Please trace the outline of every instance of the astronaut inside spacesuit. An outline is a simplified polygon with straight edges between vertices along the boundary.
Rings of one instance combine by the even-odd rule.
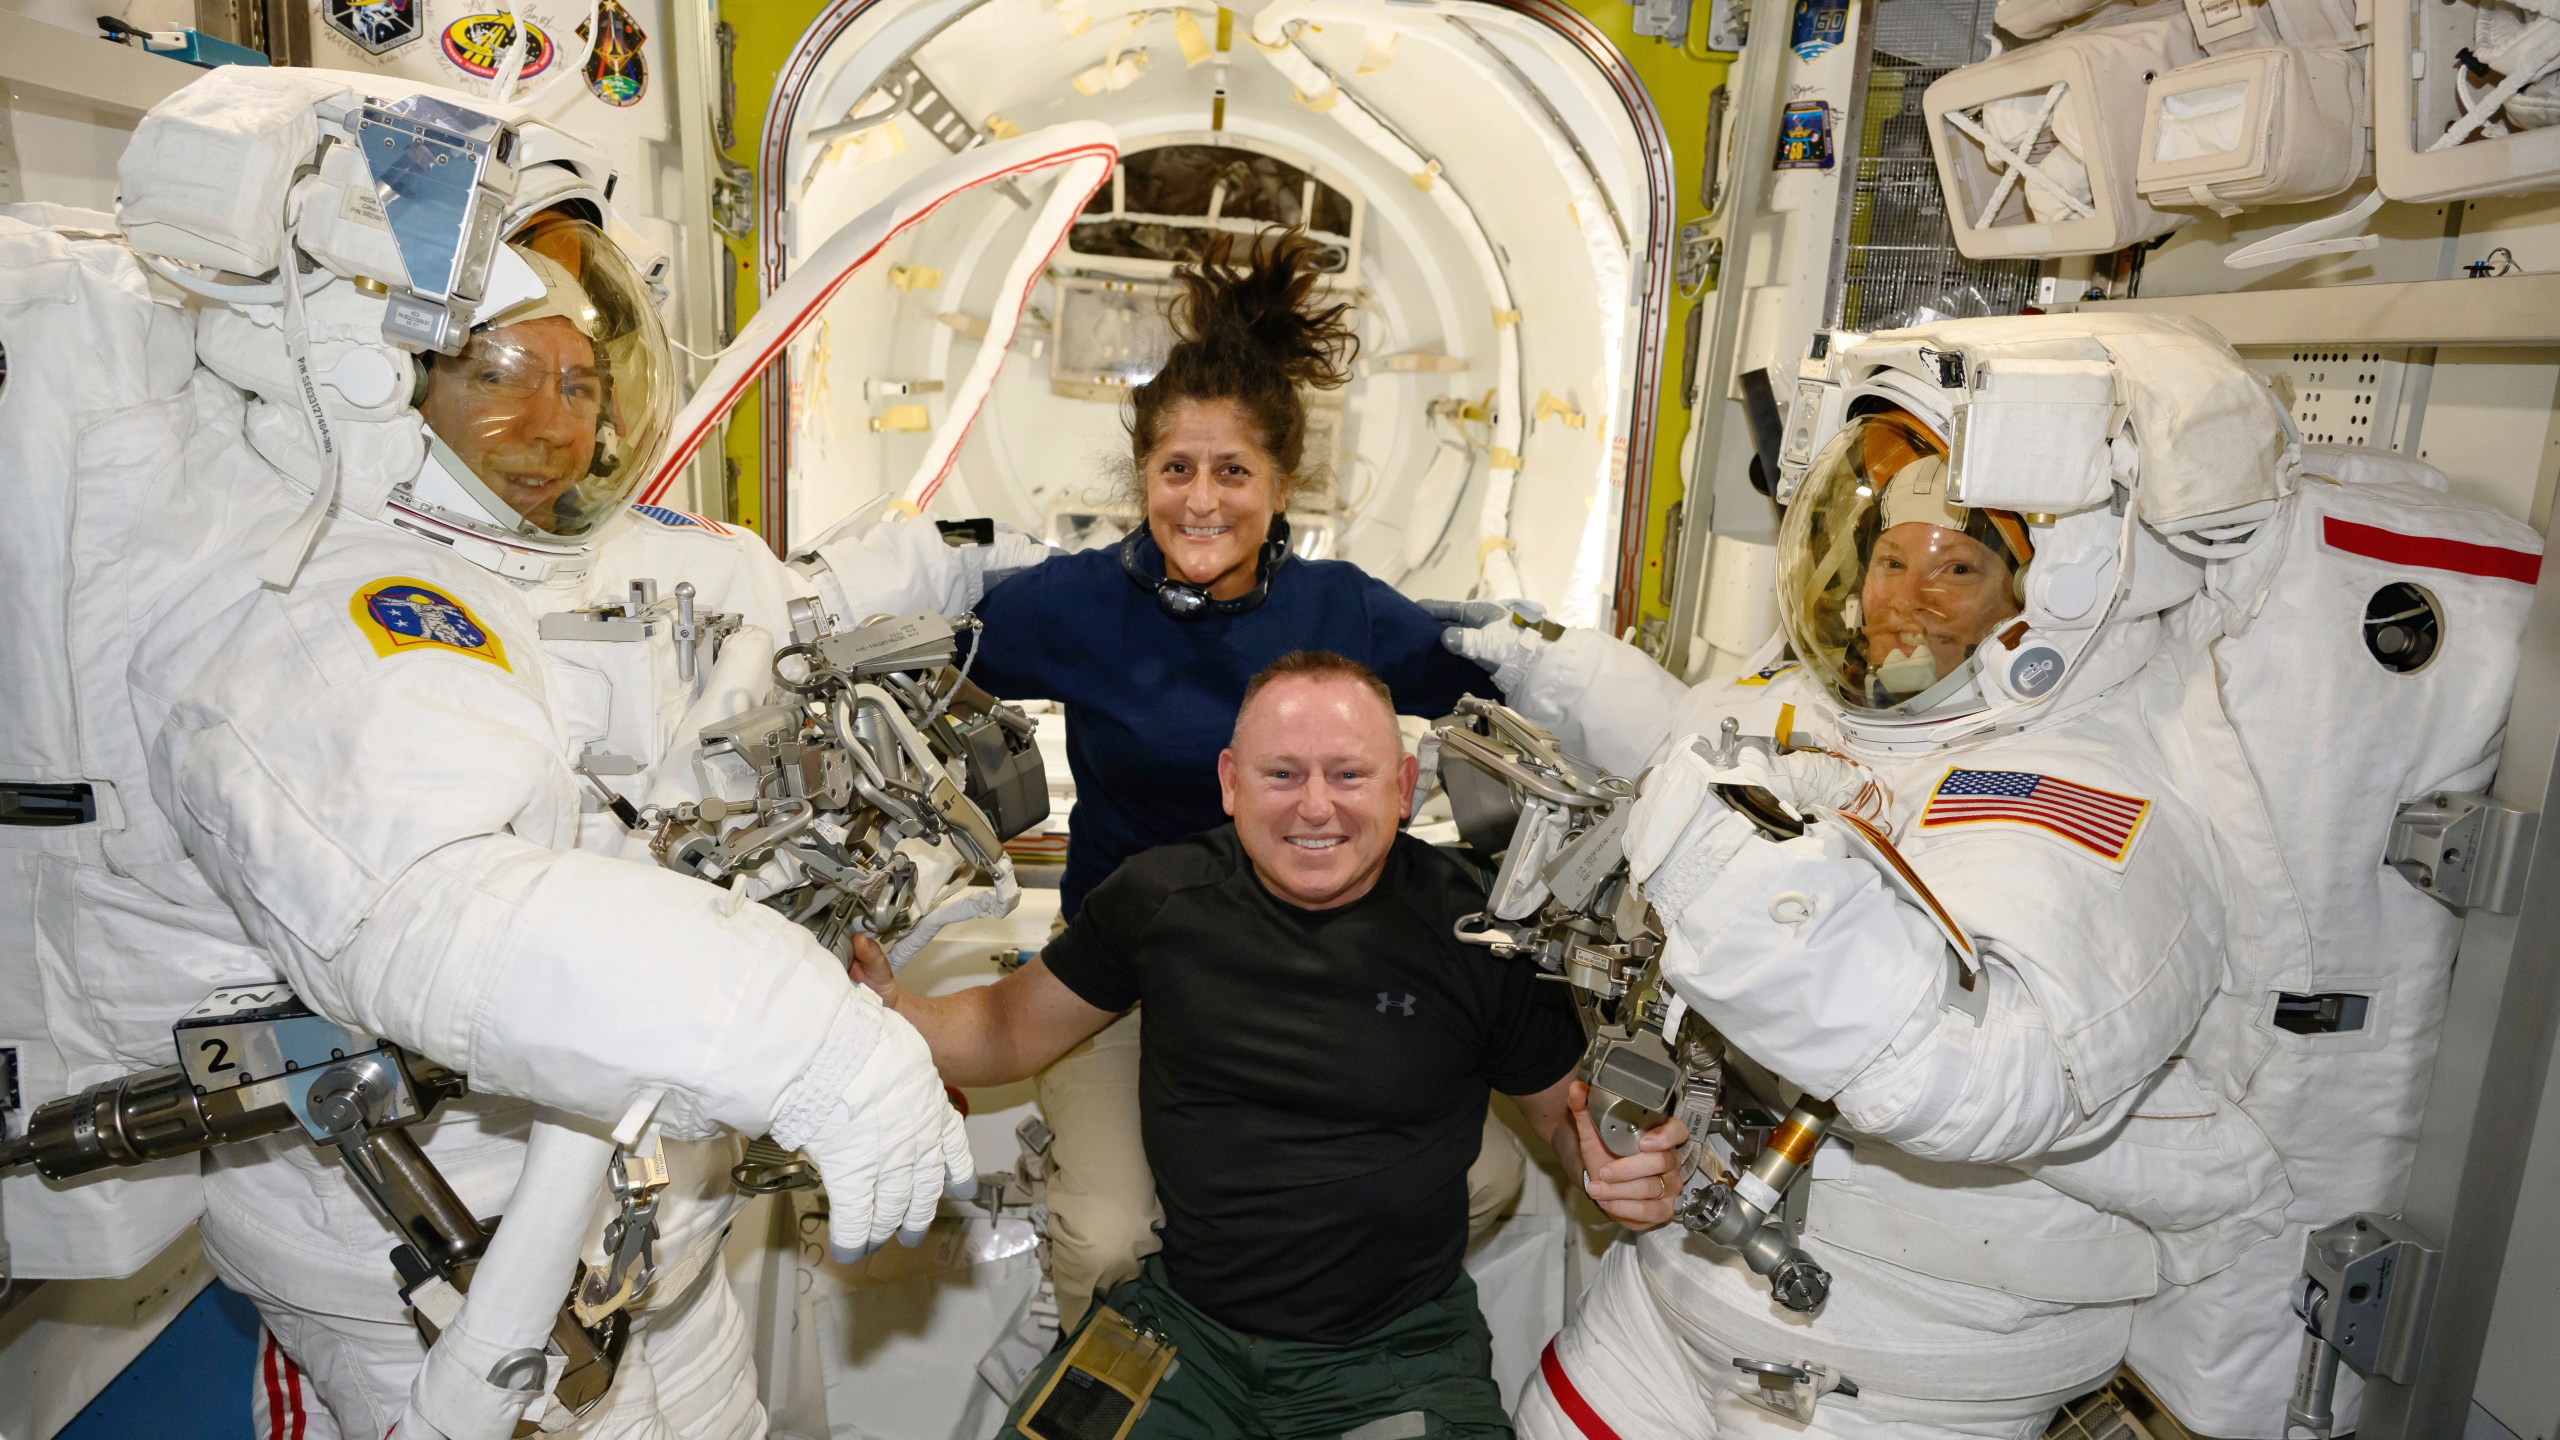
[[[550,533],[579,526],[573,488],[592,471],[606,399],[606,379],[616,367],[600,361],[599,344],[626,344],[638,328],[634,316],[609,320],[583,295],[569,271],[545,249],[583,250],[581,228],[557,217],[530,225],[512,244],[544,286],[544,297],[473,333],[459,357],[423,357],[427,382],[418,407],[430,433],[527,523]],[[568,515],[559,513],[563,499],[573,501]]]
[[[1861,523],[1875,532],[1863,540],[1869,558],[1855,606],[1841,605],[1838,623],[1857,628],[1856,643],[1844,648],[1843,678],[1861,689],[1872,706],[1919,694],[1957,670],[2000,623],[2020,613],[2015,580],[2031,557],[2023,525],[2007,511],[1947,505],[1943,493],[1944,460],[1918,426],[1888,417],[1861,429],[1858,471],[1883,500]],[[1861,536],[1840,537],[1855,546]]]
[[[1629,646],[1579,631],[1549,643],[1500,614],[1450,631],[1449,644],[1488,666],[1514,706],[1611,771],[1648,774],[1629,826],[1626,857],[1666,933],[1664,972],[1677,993],[1787,1090],[1833,1100],[1841,1118],[1811,1166],[1800,1243],[1834,1277],[1827,1305],[1809,1317],[1781,1312],[1736,1256],[1674,1227],[1613,1251],[1519,1407],[1530,1436],[2038,1436],[2057,1405],[2108,1375],[2125,1355],[2137,1304],[2160,1288],[2213,1274],[2274,1229],[2290,1190],[2271,1143],[2181,1053],[2225,972],[2227,910],[2208,822],[2158,736],[2184,693],[2169,611],[2198,591],[2202,568],[2164,538],[2215,514],[2259,513],[2290,485],[2292,456],[2273,405],[2220,342],[2170,323],[2056,318],[1969,322],[1853,338],[1831,368],[1843,400],[1793,490],[1779,545],[1781,635],[1738,682],[1687,691]],[[1756,785],[1801,813],[1841,805],[1870,780],[1887,794],[1883,820],[1920,885],[1899,884],[1815,823],[1801,839],[1773,842],[1713,795],[1713,785]],[[1956,411],[2002,395],[2005,361],[2036,384],[2076,384],[2053,442],[2008,470],[1979,448],[1957,487]],[[1788,753],[1707,745],[1727,717]],[[1931,896],[1977,953],[1962,960],[1928,911]]]
[[[82,363],[129,366],[88,391],[149,400],[77,422],[128,443],[132,471],[82,470],[98,496],[180,469],[114,554],[73,564],[71,599],[112,587],[132,627],[83,637],[132,696],[93,706],[95,764],[126,798],[125,863],[82,862],[74,971],[114,977],[115,1013],[35,1016],[41,1034],[100,1037],[91,1066],[166,1064],[168,1025],[214,985],[283,979],[321,1015],[469,1075],[470,1090],[415,1133],[469,1210],[526,1234],[540,1205],[585,1225],[590,1266],[612,1205],[602,1169],[542,1168],[542,1155],[612,1154],[603,1127],[638,1133],[615,1163],[627,1182],[665,1160],[654,1237],[617,1383],[576,1434],[761,1434],[745,1324],[714,1258],[737,1199],[726,1178],[737,1135],[767,1134],[808,1154],[830,1193],[830,1240],[850,1254],[925,1225],[948,1188],[975,1183],[965,1137],[920,1040],[808,934],[771,910],[657,866],[598,791],[640,804],[690,786],[690,736],[763,694],[791,602],[812,597],[837,616],[969,609],[990,573],[1046,553],[1019,535],[956,548],[927,520],[831,531],[787,567],[752,535],[627,499],[653,467],[673,407],[668,345],[642,274],[607,233],[609,173],[599,154],[546,127],[473,111],[465,96],[366,97],[327,73],[233,67],[210,72],[146,116],[121,167],[122,242],[80,238],[95,303],[42,318],[109,337],[147,334],[146,353],[99,343]],[[293,1374],[253,1388],[263,1408],[294,1405],[293,1434],[503,1434],[547,1404],[538,1353],[563,1290],[536,1276],[529,1333],[482,1333],[467,1301],[426,1362],[389,1255],[395,1235],[327,1153],[286,1135],[212,1152],[203,1173],[203,1241],[219,1274],[254,1300]],[[447,351],[392,335],[420,236],[385,223],[354,141],[361,128],[489,167],[471,204],[499,206],[470,256],[488,277]],[[126,322],[170,302],[141,268],[198,293],[193,330]],[[46,415],[21,409],[8,453],[44,453]],[[184,851],[156,869],[130,863],[164,832]],[[679,584],[687,602],[737,628],[673,624]],[[139,729],[131,774],[118,769],[115,724]],[[22,1205],[12,1225],[77,1223]]]

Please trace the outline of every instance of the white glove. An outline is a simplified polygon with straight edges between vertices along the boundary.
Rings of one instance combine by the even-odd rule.
[[[1754,749],[1739,751],[1730,778],[1720,778],[1718,783],[1753,785],[1768,791],[1797,819],[1807,819],[1816,808],[1842,811],[1883,827],[1889,807],[1889,794],[1881,781],[1864,764],[1835,753],[1810,749],[1792,751],[1773,757]]]
[[[805,1152],[820,1172],[830,1199],[829,1250],[839,1262],[857,1259],[896,1234],[911,1245],[921,1238],[945,1193],[964,1196],[976,1185],[963,1118],[949,1105],[926,1043],[908,1022],[886,1007],[868,989],[855,989],[837,1017],[809,1070],[784,1093],[769,1129],[775,1143]]]
[[[1489,672],[1495,684],[1506,696],[1520,685],[1539,650],[1549,643],[1533,625],[1544,616],[1543,606],[1524,600],[1447,601],[1426,599],[1416,602],[1427,614],[1446,623],[1441,639],[1443,647],[1474,662]]]
[[[994,540],[984,544],[969,543],[951,547],[964,576],[969,603],[972,608],[996,585],[1014,574],[1044,562],[1057,553],[1040,540],[1010,525],[999,523],[994,526]]]
[[[977,553],[975,562],[980,573],[982,589],[1011,574],[1041,564],[1058,553],[1036,537],[1006,525],[998,524],[993,544],[982,547],[972,547]]]
[[[1631,870],[1652,904],[1668,919],[1711,883],[1754,836],[1757,828],[1713,793],[1713,785],[1753,786],[1770,792],[1790,813],[1804,819],[1816,807],[1840,810],[1881,824],[1889,804],[1885,788],[1863,764],[1835,754],[1808,749],[1774,756],[1759,748],[1738,748],[1731,765],[1718,765],[1703,738],[1692,737],[1644,779],[1631,814],[1626,848]]]
[[[1667,924],[1673,922],[1689,900],[1704,889],[1758,833],[1752,822],[1725,804],[1709,787],[1719,783],[1757,783],[1738,779],[1738,771],[1720,769],[1690,744],[1675,745],[1671,757],[1644,777],[1630,815],[1625,844],[1630,873]]]

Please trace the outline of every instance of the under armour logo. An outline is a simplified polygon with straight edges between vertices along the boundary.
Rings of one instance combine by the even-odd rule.
[[[1410,1017],[1415,1014],[1416,996],[1408,993],[1399,1000],[1392,997],[1386,992],[1377,992],[1376,1012],[1383,1014],[1393,1009],[1400,1009],[1403,1015]]]

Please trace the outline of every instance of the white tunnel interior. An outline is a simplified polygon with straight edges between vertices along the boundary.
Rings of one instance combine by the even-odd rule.
[[[1355,380],[1311,408],[1310,485],[1292,507],[1300,552],[1350,559],[1414,594],[1461,594],[1477,586],[1544,602],[1569,623],[1606,622],[1619,567],[1630,430],[1647,409],[1661,310],[1647,258],[1663,245],[1644,101],[1635,112],[1570,29],[1578,19],[1474,6],[1282,3],[1220,30],[1214,7],[1127,8],[1084,0],[876,0],[836,26],[823,16],[804,42],[803,83],[786,76],[767,153],[767,288],[853,216],[973,136],[1096,118],[1117,131],[1124,157],[1036,285],[1004,368],[935,505],[942,514],[987,515],[1078,548],[1122,533],[1126,386],[1152,374],[1162,355],[1166,275],[1215,228],[1250,236],[1272,223],[1303,223],[1342,254],[1328,290],[1354,303],[1362,346]],[[794,542],[903,485],[929,444],[1030,227],[1043,177],[962,193],[891,244],[793,345],[786,512]],[[1452,104],[1493,91],[1504,105]]]

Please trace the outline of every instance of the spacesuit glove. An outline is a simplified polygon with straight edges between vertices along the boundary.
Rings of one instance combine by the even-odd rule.
[[[1766,789],[1797,818],[1807,818],[1815,808],[1841,811],[1882,826],[1889,810],[1890,796],[1881,780],[1863,764],[1845,756],[1818,750],[1799,750],[1772,757],[1757,751],[1743,751],[1736,759],[1760,774],[1740,781]]]
[[[960,570],[968,608],[975,608],[992,588],[1014,574],[1038,565],[1057,553],[1040,540],[1012,526],[997,522],[993,528],[993,539],[986,543],[949,544],[953,537],[946,535],[945,541]]]
[[[853,991],[806,1073],[785,1091],[769,1128],[775,1143],[805,1152],[820,1172],[830,1198],[829,1248],[839,1261],[858,1258],[896,1235],[914,1244],[930,1224],[943,1194],[966,1195],[976,1182],[962,1117],[948,1103],[928,1047],[916,1030],[865,988]]]
[[[1059,553],[1036,537],[1009,526],[998,524],[993,542],[985,546],[973,547],[965,563],[974,565],[980,594],[1011,575],[1042,563]]]
[[[1533,624],[1544,616],[1543,606],[1524,600],[1447,601],[1426,599],[1417,602],[1424,611],[1445,624],[1441,639],[1443,647],[1478,664],[1492,675],[1495,684],[1506,696],[1520,685],[1537,653],[1548,643]]]
[[[1760,838],[1751,821],[1725,804],[1710,788],[1717,783],[1758,783],[1738,778],[1738,771],[1718,766],[1694,745],[1675,745],[1670,757],[1645,776],[1629,816],[1625,848],[1631,874],[1655,909],[1668,921],[1722,872],[1744,846]]]
[[[1756,746],[1738,747],[1729,762],[1716,759],[1714,743],[1698,735],[1674,743],[1670,756],[1660,768],[1666,785],[1675,783],[1701,790],[1714,785],[1755,787],[1770,793],[1791,816],[1807,820],[1817,808],[1841,811],[1883,826],[1890,808],[1890,795],[1881,779],[1862,763],[1843,755],[1813,748],[1775,754]],[[1670,777],[1675,762],[1682,762],[1679,781]]]

